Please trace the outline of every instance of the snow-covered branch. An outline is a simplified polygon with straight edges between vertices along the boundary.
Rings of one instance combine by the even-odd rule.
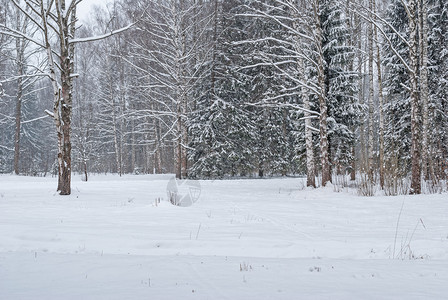
[[[310,126],[307,126],[305,127],[315,132],[319,133],[320,131],[320,130],[314,127]]]
[[[14,149],[9,148],[5,146],[0,145],[0,149],[3,149],[7,151],[14,152]]]
[[[274,108],[290,108],[304,112],[306,112],[313,115],[320,116],[320,113],[315,111],[306,109],[298,105],[293,104],[289,103],[282,103],[274,102],[260,101],[262,102],[252,103],[246,103],[246,105],[251,106],[261,107]]]
[[[116,34],[118,34],[128,30],[136,24],[137,23],[132,23],[124,27],[110,32],[102,35],[95,36],[83,38],[71,39],[69,41],[70,44],[80,43],[96,41],[100,40],[105,39]]]
[[[50,116],[48,115],[44,116],[43,116],[28,120],[20,122],[22,123],[20,124],[25,124],[34,122],[48,117]]]
[[[0,83],[4,83],[16,81],[18,79],[28,78],[41,77],[50,77],[50,74],[48,73],[39,73],[35,74],[27,74],[19,76],[16,76],[10,77],[6,79],[0,81]]]

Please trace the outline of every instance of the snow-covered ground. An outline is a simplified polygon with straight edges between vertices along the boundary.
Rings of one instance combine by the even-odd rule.
[[[92,176],[87,183],[74,176],[72,196],[60,196],[55,193],[56,179],[0,176],[0,299],[407,299],[448,299],[448,194],[388,197],[359,197],[353,189],[335,193],[332,187],[317,190],[303,189],[303,179],[230,180],[226,181],[201,181],[200,201],[189,207],[177,207],[168,203],[166,189],[170,176],[103,176]],[[157,198],[163,198],[162,202],[156,205]]]

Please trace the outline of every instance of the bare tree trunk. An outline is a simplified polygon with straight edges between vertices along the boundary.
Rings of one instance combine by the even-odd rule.
[[[132,117],[131,122],[131,131],[132,129],[131,136],[131,172],[134,173],[136,168],[136,150],[135,143],[136,145],[135,128],[135,122],[134,117]]]
[[[313,143],[312,128],[311,130],[312,125],[311,114],[307,111],[305,111],[304,115],[305,119],[305,130],[306,150],[307,172],[307,186],[311,186],[315,188],[316,187],[315,178],[314,150]],[[309,95],[302,93],[304,108],[310,111]]]
[[[368,48],[368,52],[369,58],[368,56],[369,66],[369,96],[368,105],[369,109],[368,136],[368,175],[369,181],[373,183],[374,166],[373,147],[374,140],[373,133],[374,111],[374,91],[373,68],[373,24],[369,23],[368,26],[368,42],[369,40]],[[369,0],[369,6],[370,12],[373,12],[373,0]]]
[[[182,57],[181,80],[182,87],[181,100],[181,129],[180,133],[181,137],[181,174],[182,178],[187,178],[188,174],[188,159],[187,155],[188,139],[188,130],[187,126],[188,108],[188,95],[187,91],[188,79],[187,68],[188,68],[186,59],[187,53],[187,35],[185,31],[184,25],[181,26],[182,30],[181,41]],[[183,0],[181,0],[181,7],[183,11],[184,7],[185,9]]]
[[[83,162],[84,171],[85,179],[86,183],[88,180],[87,164],[87,162],[85,159]]]
[[[180,0],[178,8],[174,3],[173,10],[175,11],[174,22],[174,34],[173,41],[175,48],[176,71],[174,75],[175,79],[175,91],[177,132],[175,131],[174,151],[175,153],[174,157],[176,177],[180,179],[186,176],[186,171],[187,167],[186,160],[186,153],[187,139],[185,119],[187,111],[186,78],[186,56],[186,34],[184,26],[184,21],[180,12],[183,12],[185,1]]]
[[[145,146],[145,172],[146,174],[150,174],[153,173],[154,169],[154,166],[152,170],[151,169],[151,159],[153,154],[151,150],[150,144],[147,141],[147,144]],[[148,134],[145,134],[145,140],[148,141],[151,139],[149,132]],[[150,121],[148,116],[146,123],[150,125]],[[150,129],[149,125],[145,125],[147,126],[147,130],[149,131]]]
[[[118,173],[120,177],[122,174],[120,154],[120,146],[118,134],[117,124],[117,120],[115,108],[115,102],[112,98],[112,114],[113,128],[115,156],[115,159],[117,167],[117,173]]]
[[[20,141],[21,119],[21,115],[22,97],[23,91],[22,86],[23,88],[22,80],[20,77],[18,80],[18,87],[16,101],[15,123],[15,129],[14,150],[14,171],[17,176],[19,173],[19,168],[20,148]]]
[[[425,180],[430,180],[430,173],[427,166],[432,165],[429,155],[430,149],[428,140],[429,138],[429,127],[428,96],[429,92],[428,87],[428,14],[427,10],[428,8],[427,0],[418,0],[419,6],[419,18],[420,48],[420,90],[421,94],[420,95],[422,103],[422,115],[423,119],[422,126],[422,150],[421,154],[422,158],[422,172]],[[435,176],[431,176],[433,180]]]
[[[315,22],[315,30],[317,51],[318,73],[319,97],[320,115],[319,119],[320,131],[320,142],[322,177],[322,186],[326,186],[327,182],[331,182],[331,179],[329,157],[329,151],[327,127],[327,110],[326,95],[325,72],[323,55],[322,42],[322,32],[320,16],[319,1],[313,1],[313,6]]]
[[[105,38],[113,34],[81,40],[76,41],[75,37],[76,27],[76,7],[82,1],[69,1],[68,7],[65,0],[55,0],[51,1],[26,1],[26,9],[21,5],[21,1],[14,1],[13,4],[25,15],[31,19],[36,26],[37,33],[29,37],[24,33],[17,31],[13,36],[21,36],[46,51],[49,72],[46,72],[52,84],[53,92],[53,112],[46,110],[46,113],[52,117],[56,126],[58,146],[58,186],[57,190],[60,191],[60,195],[70,195],[71,189],[71,120],[73,89],[74,69],[74,58],[75,44],[78,42],[87,42],[100,39]],[[52,47],[51,38],[56,38],[59,42],[59,55]],[[118,33],[131,27],[128,26],[114,33]],[[59,82],[56,72],[57,68],[60,72]],[[57,64],[55,60],[56,56],[58,60]]]
[[[122,172],[122,167],[120,151],[120,144],[121,146],[120,139],[118,129],[118,124],[117,107],[115,98],[116,97],[113,84],[113,79],[108,76],[108,81],[109,79],[108,85],[110,101],[109,100],[112,116],[112,128],[114,151],[115,161],[116,167],[116,171],[121,178]]]
[[[23,84],[23,80],[22,76],[24,75],[24,40],[20,38],[16,38],[17,63],[18,72],[17,89],[16,104],[15,119],[15,123],[14,156],[14,171],[17,176],[19,173],[20,143],[21,119],[22,110]],[[17,22],[21,22],[20,21],[18,12]]]
[[[124,65],[122,60],[120,60],[120,83],[119,96],[120,104],[119,102],[120,113],[119,117],[120,125],[120,132],[119,136],[120,138],[120,148],[119,146],[120,153],[121,173],[120,175],[124,174],[130,170],[127,165],[128,161],[124,157],[125,146],[126,142],[125,137],[126,139],[126,113],[127,107],[126,103],[127,91],[125,87],[126,86],[125,81],[125,74]],[[118,35],[118,42],[119,48],[121,44],[120,39]]]
[[[356,25],[356,14],[351,11],[352,4],[352,0],[347,0],[346,4],[346,8],[348,17],[347,18],[347,28],[350,28],[351,31],[350,44],[351,47],[355,48],[356,39],[360,39],[360,32],[357,32]],[[356,142],[356,138],[355,138],[351,147],[351,151],[352,157],[351,163],[350,180],[355,182],[356,178]],[[349,72],[354,74],[355,70],[355,61],[351,60],[349,67]],[[356,129],[354,125],[350,129],[354,134]]]
[[[162,173],[162,162],[161,147],[162,147],[160,123],[159,118],[155,117],[151,120],[153,120],[154,138],[155,139],[154,154],[154,169],[155,173],[160,174]],[[151,108],[154,112],[157,109],[153,100],[151,103]]]
[[[60,39],[61,63],[61,108],[60,106],[62,123],[61,125],[62,129],[62,164],[60,167],[60,195],[71,195],[71,136],[71,121],[73,80],[72,76],[74,65],[73,61],[74,57],[74,44],[70,45],[69,42],[69,38],[74,38],[76,14],[74,10],[72,14],[72,26],[65,15],[59,15],[58,17],[61,21],[61,31],[63,35]],[[63,0],[60,4],[61,10],[65,11],[65,1]],[[58,10],[58,14],[60,14],[60,10]]]
[[[355,25],[359,31],[357,35],[357,45],[358,49],[357,64],[357,71],[359,78],[358,92],[359,94],[359,102],[362,106],[364,103],[364,84],[365,76],[364,78],[365,71],[363,68],[363,62],[362,39],[362,24],[359,16],[355,14]],[[360,124],[360,137],[359,146],[360,150],[359,157],[360,161],[359,165],[359,169],[361,173],[365,172],[366,163],[365,140],[365,120],[363,114]]]
[[[162,173],[162,163],[161,146],[160,131],[158,127],[159,126],[157,122],[157,126],[155,129],[156,131],[156,146],[154,156],[155,163],[154,161],[155,169],[155,173],[160,174]]]
[[[421,138],[419,125],[419,107],[418,82],[418,34],[416,12],[416,0],[409,0],[408,5],[409,33],[410,34],[409,43],[410,69],[411,91],[411,134],[412,142],[411,153],[412,167],[411,190],[411,194],[421,194],[421,176],[420,153],[420,146],[419,139]]]
[[[183,178],[183,144],[182,146],[183,138],[183,116],[184,112],[183,111],[184,105],[183,103],[184,99],[183,94],[183,90],[181,86],[180,79],[181,74],[183,74],[182,67],[179,62],[177,76],[178,74],[178,78],[176,95],[177,117],[176,115],[177,126],[177,130],[174,143],[175,147],[175,158],[174,156],[176,176],[179,180]],[[182,54],[179,53],[178,60],[181,61]]]
[[[188,131],[187,124],[186,120],[188,112],[187,99],[187,95],[185,95],[184,94],[182,103],[183,107],[182,111],[183,111],[182,115],[183,119],[182,121],[181,138],[181,166],[182,178],[187,178],[188,174],[188,159],[187,155],[188,139]]]
[[[126,173],[126,168],[125,161],[123,157],[124,147],[124,121],[124,110],[122,110],[122,106],[120,104],[120,111],[121,113],[119,117],[119,124],[120,128],[119,133],[119,152],[120,172],[120,176],[121,176]],[[122,101],[122,99],[119,100]]]
[[[177,134],[175,142],[175,164],[176,176],[178,179],[182,179],[182,124],[181,109],[181,105],[182,104],[178,103],[177,114]]]
[[[303,103],[303,106],[305,110],[304,114],[305,122],[305,130],[306,152],[307,178],[307,186],[311,186],[315,188],[316,187],[315,178],[314,148],[313,145],[312,126],[312,122],[311,115],[309,112],[311,108],[310,106],[309,97],[307,89],[303,86],[301,89],[301,95]],[[299,61],[299,75],[305,72],[304,64],[302,58]]]
[[[307,186],[311,186],[316,188],[316,184],[315,180],[316,174],[316,170],[314,154],[314,150],[312,126],[312,117],[309,111],[311,110],[308,88],[302,85],[301,90],[301,97],[303,102],[305,123],[305,132],[306,154],[307,178]],[[298,58],[298,73],[301,81],[306,82],[305,74],[306,74],[305,62],[302,58]],[[297,36],[295,39],[295,50],[300,53],[302,45],[299,37]],[[293,11],[293,17],[297,20],[301,19],[296,10]],[[294,23],[294,27],[298,32],[300,29],[300,24],[296,21]],[[297,0],[294,5],[299,6],[300,4]]]
[[[374,36],[376,41],[377,61],[376,59],[377,71],[378,88],[379,98],[379,163],[380,181],[380,185],[383,190],[384,186],[384,179],[385,173],[384,175],[385,170],[384,161],[384,125],[385,127],[384,120],[384,99],[382,81],[381,59],[380,52],[380,48],[378,38],[377,26],[374,26]],[[375,13],[376,11],[376,5],[375,0],[373,0],[373,7]],[[376,22],[376,13],[373,18]]]
[[[211,88],[211,92],[214,97],[215,95],[215,85],[216,77],[215,79],[216,73],[216,62],[217,48],[218,38],[217,34],[218,26],[218,0],[214,0],[214,12],[213,16],[214,20],[213,31],[213,44],[212,63],[212,67],[210,76]]]
[[[355,181],[356,179],[356,160],[355,156],[356,156],[355,146],[352,146],[352,154],[353,158],[351,166],[350,179],[351,181]]]

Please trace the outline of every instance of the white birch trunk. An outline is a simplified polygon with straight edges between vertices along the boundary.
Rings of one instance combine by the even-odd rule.
[[[378,39],[378,31],[376,26],[374,26],[374,37],[376,41],[376,48],[377,56],[376,54],[377,75],[378,85],[379,107],[379,164],[380,180],[380,184],[381,188],[384,188],[385,167],[384,164],[384,125],[385,127],[384,120],[384,98],[382,80],[381,60],[379,40]],[[373,7],[375,14],[376,12],[376,2],[377,1],[373,0]],[[373,18],[376,23],[376,14]]]
[[[26,43],[26,39],[17,37],[16,40],[16,57],[17,77],[18,75],[17,84],[16,104],[15,119],[15,126],[14,149],[14,171],[17,176],[19,173],[20,147],[21,129],[21,124],[23,89],[24,81],[22,76],[23,76],[25,72],[24,68],[25,64],[25,56],[24,58]],[[27,22],[26,17],[23,23],[23,29],[21,25],[22,23],[18,7],[16,13],[16,29],[25,33],[27,33],[26,26]]]
[[[322,186],[326,186],[327,183],[331,181],[328,138],[327,125],[327,110],[326,95],[325,72],[322,43],[322,33],[320,16],[319,1],[317,0],[313,2],[313,9],[315,22],[314,33],[316,41],[317,53],[318,80],[319,90],[318,99],[319,97],[320,115],[319,119],[320,131],[320,142],[322,177]]]
[[[312,122],[311,115],[309,112],[311,109],[309,99],[309,95],[306,87],[301,87],[301,97],[303,102],[305,123],[305,130],[306,152],[307,178],[307,186],[311,186],[315,188],[316,187],[315,178],[315,173],[314,152],[312,130]],[[302,58],[299,61],[299,73],[303,72],[304,74],[305,70],[304,64]]]

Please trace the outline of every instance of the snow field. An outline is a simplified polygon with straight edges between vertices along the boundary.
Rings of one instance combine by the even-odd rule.
[[[0,175],[0,299],[378,299],[446,299],[448,294],[448,200],[447,194],[389,197],[360,197],[351,189],[336,194],[331,187],[316,190],[304,189],[302,179],[282,179],[210,181],[201,181],[201,198],[192,207],[177,207],[167,203],[166,186],[171,176],[125,176],[99,175],[84,183],[75,176],[70,197],[55,194],[56,178],[34,178]],[[398,217],[402,206],[401,216],[397,227]],[[164,199],[156,205],[158,198]]]

